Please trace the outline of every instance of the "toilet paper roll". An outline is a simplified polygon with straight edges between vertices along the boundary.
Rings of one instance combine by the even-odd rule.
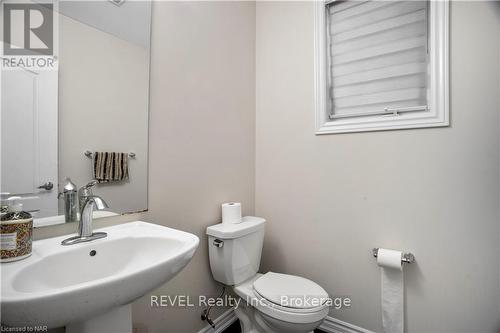
[[[225,224],[229,224],[240,223],[242,222],[241,203],[231,202],[227,203],[222,204],[222,223]]]
[[[382,318],[383,328],[385,333],[404,333],[404,280],[401,259],[403,254],[399,251],[384,249],[378,249],[377,262],[381,269],[381,289],[382,311]]]
[[[396,269],[402,271],[402,252],[400,251],[393,250],[380,248],[378,251],[377,258],[377,262],[378,266],[388,268]]]

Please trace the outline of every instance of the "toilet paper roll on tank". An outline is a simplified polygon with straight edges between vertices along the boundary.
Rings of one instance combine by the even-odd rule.
[[[242,222],[241,203],[235,202],[230,202],[222,204],[222,223],[225,224],[235,224],[240,223]]]

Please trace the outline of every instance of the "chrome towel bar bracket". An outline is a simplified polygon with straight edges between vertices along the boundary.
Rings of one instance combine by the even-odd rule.
[[[416,261],[415,258],[415,256],[411,253],[403,253],[402,256],[401,261],[408,264],[413,263]],[[378,252],[379,248],[373,248],[372,250],[373,256],[376,258],[378,256]]]
[[[93,156],[93,152],[89,150],[85,150],[87,151],[84,151],[84,155],[87,157],[91,158]],[[134,158],[136,157],[136,153],[132,152],[129,152],[128,155],[130,158]]]

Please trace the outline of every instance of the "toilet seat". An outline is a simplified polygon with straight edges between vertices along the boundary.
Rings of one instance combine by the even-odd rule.
[[[268,272],[253,282],[253,289],[258,296],[263,300],[293,312],[313,312],[322,307],[324,303],[328,300],[328,293],[320,286],[316,283],[303,277],[272,272]]]
[[[255,296],[261,306],[265,306],[271,308],[284,312],[292,314],[296,313],[301,314],[315,313],[320,311],[324,309],[327,305],[323,304],[319,306],[315,307],[302,309],[302,308],[285,307],[271,302],[256,292],[255,291]]]
[[[296,323],[301,324],[308,323],[312,323],[323,320],[329,311],[329,304],[325,301],[321,306],[297,308],[299,307],[289,307],[274,303],[259,293],[256,289],[264,293],[273,286],[273,282],[283,281],[288,282],[292,280],[305,282],[305,284],[310,286],[309,282],[321,289],[313,289],[317,291],[322,290],[327,298],[328,296],[324,289],[312,281],[297,276],[275,273],[271,272],[263,275],[258,274],[252,278],[238,285],[234,286],[234,290],[240,297],[244,299],[260,312],[273,318],[290,323]],[[294,295],[291,289],[279,289],[282,291],[289,291],[288,295]],[[267,277],[257,284],[257,289],[254,284],[267,274]],[[271,294],[267,293],[268,297],[276,301],[276,297],[270,297],[277,292]],[[287,283],[288,288],[292,287],[294,283]],[[271,284],[268,284],[268,279],[272,279]],[[299,291],[304,291],[304,289],[299,287]]]

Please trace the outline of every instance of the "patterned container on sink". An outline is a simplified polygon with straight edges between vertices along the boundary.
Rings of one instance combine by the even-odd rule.
[[[28,212],[20,211],[15,212],[10,212],[2,216],[0,222],[0,262],[9,262],[23,259],[31,255],[32,251],[33,218]]]

